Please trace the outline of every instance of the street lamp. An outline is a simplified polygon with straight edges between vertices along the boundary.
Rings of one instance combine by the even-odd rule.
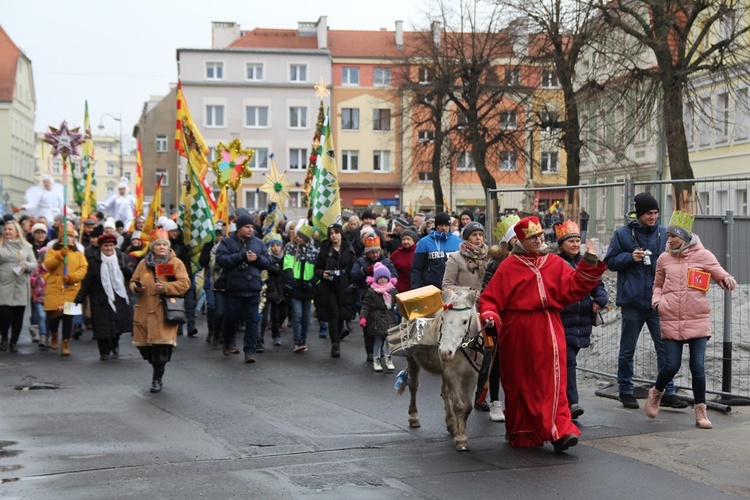
[[[108,113],[103,115],[100,119],[100,123],[98,127],[100,131],[105,128],[102,122],[103,118],[107,117],[111,118],[119,123],[119,141],[118,139],[119,147],[119,177],[122,178],[124,174],[123,158],[123,154],[122,133],[122,116],[121,111],[118,118]]]

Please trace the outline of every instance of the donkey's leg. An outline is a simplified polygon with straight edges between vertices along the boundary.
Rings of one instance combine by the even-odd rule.
[[[444,402],[446,430],[452,435],[455,436],[456,429],[457,425],[456,420],[456,415],[453,406],[453,388],[451,383],[445,373],[442,374],[441,396]]]
[[[412,355],[407,358],[407,371],[409,374],[409,388],[410,394],[409,417],[409,426],[412,428],[419,428],[421,425],[416,404],[416,398],[419,385],[419,375],[420,367],[416,360]]]

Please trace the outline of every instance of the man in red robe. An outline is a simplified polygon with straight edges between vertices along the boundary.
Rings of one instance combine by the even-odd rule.
[[[512,447],[528,447],[541,446],[546,441],[551,441],[556,452],[561,452],[577,444],[580,431],[572,422],[566,394],[567,380],[567,356],[565,334],[559,313],[565,307],[580,300],[592,291],[599,281],[606,268],[590,247],[576,270],[557,255],[549,253],[544,242],[544,231],[537,217],[527,217],[516,223],[515,230],[518,240],[510,256],[503,261],[479,299],[479,308],[483,322],[494,324],[498,332],[498,353],[501,379],[506,399],[506,437]]]

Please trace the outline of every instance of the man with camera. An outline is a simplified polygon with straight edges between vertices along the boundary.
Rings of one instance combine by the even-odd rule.
[[[245,324],[244,343],[245,363],[254,363],[258,333],[258,323],[260,296],[262,286],[261,271],[267,269],[271,263],[262,241],[253,235],[254,229],[252,216],[242,215],[235,220],[236,231],[221,240],[216,255],[216,264],[226,271],[225,314],[223,329],[224,339],[223,355],[228,356],[231,352],[231,343],[236,331],[237,324]]]
[[[625,408],[636,409],[640,407],[634,395],[634,385],[632,381],[635,350],[642,327],[646,323],[657,353],[657,369],[661,370],[666,360],[665,346],[661,338],[659,316],[651,307],[652,290],[658,256],[664,251],[667,239],[666,228],[658,224],[659,208],[657,200],[649,193],[645,192],[634,196],[635,210],[627,215],[627,224],[617,229],[614,234],[604,260],[609,270],[617,272],[617,295],[616,304],[621,307],[622,314],[620,347],[618,358],[618,375],[619,399]],[[669,381],[660,405],[675,408],[686,408],[687,404],[676,396],[673,382]]]

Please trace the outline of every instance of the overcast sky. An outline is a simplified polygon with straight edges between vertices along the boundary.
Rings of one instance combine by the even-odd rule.
[[[165,95],[176,80],[176,48],[211,48],[211,21],[238,22],[244,31],[257,27],[296,29],[298,21],[316,21],[322,15],[327,15],[330,29],[395,30],[395,20],[403,20],[405,29],[429,25],[425,11],[431,0],[379,0],[375,2],[343,0],[141,0],[0,0],[0,25],[32,62],[37,103],[35,131],[44,131],[48,125],[57,126],[65,119],[72,126],[83,125],[84,101],[88,99],[92,131],[97,134],[100,123],[106,127],[102,133],[119,135],[119,123],[104,115],[122,116],[123,137],[129,137],[145,102],[153,95]]]

